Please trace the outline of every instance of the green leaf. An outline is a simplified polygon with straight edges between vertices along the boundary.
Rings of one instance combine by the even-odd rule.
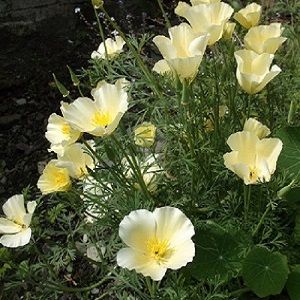
[[[299,300],[300,298],[300,265],[297,265],[294,269],[290,274],[286,285],[287,291],[290,298],[290,300]]]
[[[225,279],[230,273],[237,272],[241,267],[241,259],[239,258],[240,250],[238,236],[229,233],[222,228],[215,224],[210,223],[201,228],[196,231],[195,240],[196,250],[196,254],[192,264],[189,270],[193,276],[200,280],[201,279],[211,278],[218,275]]]
[[[242,275],[246,284],[257,296],[261,297],[265,297],[271,295],[275,295],[280,294],[286,283],[288,276],[289,271],[286,256],[283,255],[277,252],[272,253],[271,251],[265,248],[259,247],[255,247],[247,256],[244,261],[242,271]]]
[[[278,167],[282,169],[287,171],[296,176],[300,174],[300,127],[288,127],[278,130],[277,136],[282,140],[283,144],[283,148],[278,161]]]

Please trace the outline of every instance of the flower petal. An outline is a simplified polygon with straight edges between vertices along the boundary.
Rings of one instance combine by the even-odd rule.
[[[17,221],[22,224],[22,220],[26,213],[25,207],[24,204],[24,199],[23,195],[19,194],[18,194],[11,197],[6,201],[2,207],[4,213],[7,217],[7,218],[12,220]]]
[[[117,254],[117,264],[122,267],[131,270],[135,269],[137,273],[141,273],[145,276],[150,276],[153,280],[158,281],[162,279],[166,272],[167,268],[144,255],[130,248],[122,248]]]
[[[195,246],[194,242],[190,239],[180,244],[172,250],[174,251],[173,255],[169,258],[165,264],[166,267],[175,270],[180,268],[186,265],[187,263],[192,262],[195,255]]]
[[[155,235],[155,230],[156,224],[155,219],[153,213],[149,211],[144,209],[142,209],[133,211],[128,215],[124,217],[119,226],[119,235],[123,242],[132,248],[141,251],[147,251],[147,241]]]
[[[0,234],[7,233],[16,233],[21,231],[22,229],[23,228],[19,225],[10,220],[4,218],[0,218]]]
[[[189,239],[195,234],[193,225],[190,220],[186,216],[186,215],[177,208],[171,207],[165,206],[167,207],[156,208],[153,213],[154,217],[156,221],[156,238],[162,241],[166,239],[169,243],[171,248],[179,245]]]
[[[0,244],[1,244],[6,247],[15,248],[21,246],[23,246],[29,243],[31,235],[31,229],[29,228],[25,229],[20,232],[15,234],[3,235],[0,239]]]

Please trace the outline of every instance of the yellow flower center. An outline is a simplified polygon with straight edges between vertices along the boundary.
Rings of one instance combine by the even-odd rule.
[[[66,135],[69,135],[71,131],[71,129],[70,125],[66,124],[64,124],[61,128],[62,133]]]
[[[111,123],[112,119],[111,115],[109,113],[105,113],[97,112],[93,114],[92,121],[93,125],[98,126],[106,126]]]
[[[169,247],[169,242],[166,240],[159,241],[155,236],[147,241],[147,247],[148,253],[150,256],[150,257],[154,259],[158,262],[164,261],[169,257],[171,250]]]
[[[250,167],[249,177],[251,181],[256,182],[257,182],[259,178],[257,169],[254,167]]]
[[[66,175],[62,172],[58,171],[56,175],[55,173],[55,184],[58,186],[63,186],[68,184],[68,179]]]

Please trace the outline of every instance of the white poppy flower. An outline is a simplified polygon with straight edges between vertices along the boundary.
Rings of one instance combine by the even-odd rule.
[[[153,41],[161,53],[164,59],[157,62],[154,67],[153,70],[161,74],[168,72],[171,72],[178,76],[181,81],[186,80],[192,81],[196,75],[204,54],[207,45],[208,35],[201,35],[195,34],[189,24],[181,23],[180,25],[171,27],[168,31],[170,38],[163,36],[156,36]]]
[[[204,4],[200,4],[195,6],[191,6],[185,2],[180,1],[177,6],[175,10],[176,14],[186,19],[190,24],[192,28],[197,35],[202,34],[209,34],[208,45],[212,45],[218,41],[222,37],[225,24],[226,24],[233,13],[233,9],[230,5],[223,2],[219,2]]]
[[[274,54],[278,49],[286,40],[287,38],[281,36],[283,30],[280,23],[272,23],[269,25],[262,25],[250,28],[244,38],[245,48],[252,50],[259,54],[265,53]]]
[[[70,176],[77,179],[81,179],[88,174],[88,169],[94,169],[95,166],[93,158],[87,153],[84,145],[79,143],[74,143],[76,144],[69,145],[65,147],[64,153],[62,156],[58,156],[58,158],[56,161],[56,166],[58,167],[67,169]]]
[[[235,173],[242,179],[246,185],[251,184],[255,184],[261,182],[267,182],[271,180],[271,175],[275,172],[277,160],[282,148],[282,143],[280,139],[276,138],[269,138],[259,139],[256,133],[249,131],[243,131],[232,134],[228,139],[227,142],[232,151],[223,155],[225,165],[228,169]]]
[[[266,53],[258,54],[251,50],[239,50],[234,53],[235,58],[237,62],[237,66],[236,75],[239,84],[243,90],[250,94],[255,94],[259,92],[275,77],[282,71],[277,65],[273,65],[270,70],[271,64],[275,55]]]
[[[122,37],[118,36],[116,36],[115,39],[109,38],[108,37],[105,41],[105,44],[107,52],[108,57],[110,58],[114,57],[122,52],[123,52],[123,47],[125,43],[125,42]],[[107,57],[106,56],[104,44],[103,41],[98,48],[97,51],[93,51],[91,55],[91,58],[94,59],[104,59]]]
[[[262,9],[261,5],[259,5],[256,3],[250,3],[244,8],[240,10],[236,13],[234,15],[234,19],[240,23],[241,25],[247,29],[248,29],[254,26],[258,25],[259,22],[261,17]]]
[[[36,205],[36,201],[31,201],[27,202],[27,213],[24,205],[24,199],[23,195],[14,195],[6,201],[2,207],[4,213],[7,218],[0,218],[0,234],[3,234],[0,239],[0,243],[4,246],[13,248],[25,245],[29,243],[31,235],[31,229],[29,226],[31,222],[32,215],[35,209]]]
[[[122,267],[131,270],[135,269],[137,273],[141,273],[145,276],[150,276],[153,280],[158,281],[162,279],[168,268],[176,270],[186,265],[187,263],[192,261],[195,254],[195,247],[191,238],[194,234],[194,227],[189,219],[178,208],[171,207],[156,208],[153,212],[143,209],[133,211],[122,220],[119,226],[119,235],[122,240],[128,247],[121,249],[117,254],[117,264]]]
[[[59,155],[63,155],[65,146],[75,143],[80,136],[80,131],[73,129],[67,121],[62,117],[54,113],[52,114],[51,114],[48,120],[47,131],[45,134],[45,136],[50,143],[51,143],[50,150],[53,151]]]
[[[116,81],[116,84],[109,84],[104,81],[99,82],[96,87],[90,92],[95,100],[85,97],[80,97],[70,104],[62,106],[61,108],[64,118],[70,123],[72,127],[82,132],[86,132],[96,136],[102,136],[111,134],[117,127],[121,118],[128,108],[128,96],[126,90],[128,83],[124,78]]]
[[[68,170],[66,168],[58,167],[57,164],[57,160],[51,160],[46,166],[44,169],[42,174],[39,179],[37,183],[37,186],[44,195],[47,194],[57,192],[61,192],[69,190],[71,186],[71,182]]]

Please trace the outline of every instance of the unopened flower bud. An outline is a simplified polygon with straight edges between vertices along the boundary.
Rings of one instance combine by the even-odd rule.
[[[80,81],[76,74],[75,74],[69,66],[67,66],[68,70],[69,70],[70,76],[74,86],[78,86],[80,83]]]
[[[156,131],[156,127],[152,124],[148,122],[145,122],[135,128],[134,133],[135,135],[134,140],[136,145],[147,148],[152,146],[155,140]]]
[[[96,10],[97,9],[98,9],[102,7],[104,3],[104,1],[102,0],[92,0],[92,4]]]
[[[54,73],[52,74],[55,82],[56,86],[62,95],[64,97],[65,97],[69,96],[69,92],[70,93],[62,83],[58,81]]]

